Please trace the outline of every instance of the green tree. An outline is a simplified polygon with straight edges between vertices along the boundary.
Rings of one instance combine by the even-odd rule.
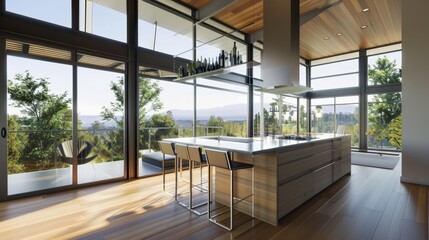
[[[217,127],[219,127],[223,128],[224,126],[224,121],[220,116],[216,117],[215,115],[211,115],[209,119],[209,120],[206,125],[207,125],[208,129],[208,134],[219,134],[221,130]]]
[[[389,126],[389,142],[398,149],[402,149],[402,119],[401,115],[392,120],[391,124]]]
[[[159,95],[162,90],[156,81],[152,81],[147,78],[139,77],[139,102],[138,100],[139,108],[139,126],[144,127],[146,123],[146,117],[147,113],[152,111],[156,112],[162,109],[163,105],[159,98]],[[111,89],[115,96],[115,101],[110,103],[109,107],[104,106],[101,115],[104,121],[114,120],[119,128],[123,128],[124,124],[124,120],[123,116],[125,111],[124,80],[123,76],[118,82],[111,82]]]
[[[12,131],[17,131],[19,128],[18,120],[18,116],[14,115],[8,115],[7,117],[9,134],[8,135],[7,141],[8,147],[8,174],[20,173],[24,171],[24,166],[23,164],[19,162],[21,155],[21,148],[24,146],[20,140],[17,133],[15,133],[11,134]]]
[[[178,129],[174,127],[176,124],[172,115],[171,112],[167,112],[167,114],[153,114],[150,119],[146,122],[146,127],[153,128],[161,127],[158,129],[154,129],[150,131],[145,132],[144,137],[148,141],[149,139],[146,133],[151,134],[151,140],[150,144],[151,148],[157,148],[158,145],[157,142],[165,138],[170,138],[174,137],[178,135]]]
[[[158,83],[147,78],[139,77],[139,97],[138,101],[139,125],[140,128],[153,127],[175,127],[175,122],[171,113],[161,114],[154,114],[150,119],[146,119],[149,112],[158,112],[163,108],[163,104],[160,100],[159,96],[162,90]],[[124,120],[123,116],[125,111],[124,79],[120,78],[118,82],[111,82],[111,89],[115,96],[115,101],[110,103],[108,107],[104,106],[101,115],[104,121],[108,121],[113,120],[121,130],[124,125]],[[141,135],[140,140],[140,145],[143,149],[149,147],[157,149],[158,145],[155,141],[159,140],[167,136],[177,136],[177,129],[165,129],[161,130],[154,130],[155,138],[149,143],[149,130],[140,132]],[[113,152],[120,152],[123,145],[123,130],[115,132],[112,145],[118,148]]]
[[[375,131],[377,140],[388,139],[389,137],[389,125],[393,119],[397,118],[401,114],[402,108],[401,93],[397,92],[387,93],[374,95],[373,102],[369,107],[369,112],[368,116],[369,122],[369,130]],[[368,73],[369,79],[373,85],[381,85],[401,83],[401,75],[400,70],[397,66],[395,61],[391,61],[386,57],[376,59],[375,65],[369,67]]]
[[[13,80],[8,80],[8,91],[11,101],[10,105],[21,110],[22,116],[17,119],[21,130],[25,125],[25,130],[29,131],[27,141],[21,153],[20,162],[25,164],[27,168],[31,165],[27,163],[36,163],[35,170],[47,169],[51,167],[53,163],[52,159],[56,150],[58,143],[62,141],[70,138],[70,133],[65,131],[56,132],[54,131],[40,131],[43,130],[58,130],[71,129],[72,125],[72,112],[69,106],[71,100],[67,96],[67,92],[60,94],[54,94],[50,92],[48,78],[35,78],[27,71],[23,74],[16,74]]]

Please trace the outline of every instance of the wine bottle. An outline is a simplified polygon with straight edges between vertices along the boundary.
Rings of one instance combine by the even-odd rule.
[[[222,64],[221,64],[223,68],[227,67],[225,65],[225,52],[223,49],[221,52],[221,60]]]
[[[221,57],[221,53],[219,53],[218,60],[219,64],[219,68],[222,68],[222,62]]]
[[[237,50],[236,43],[235,41],[232,49],[232,50],[233,65],[236,65],[237,63]]]

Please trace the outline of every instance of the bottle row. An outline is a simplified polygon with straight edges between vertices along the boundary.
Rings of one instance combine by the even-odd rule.
[[[236,65],[243,63],[242,56],[237,49],[235,41],[232,49],[229,54],[222,50],[220,52],[218,57],[214,58],[206,58],[195,61],[191,61],[184,66],[179,66],[178,71],[178,78],[183,77],[189,76],[202,73],[211,71]]]

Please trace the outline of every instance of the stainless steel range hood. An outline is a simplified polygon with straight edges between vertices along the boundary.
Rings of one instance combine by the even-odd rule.
[[[277,94],[290,94],[307,92],[313,89],[299,85],[299,33],[300,29],[299,0],[264,0],[264,28],[263,35],[264,47],[262,57],[262,63],[261,70],[263,82],[262,88],[255,91]]]

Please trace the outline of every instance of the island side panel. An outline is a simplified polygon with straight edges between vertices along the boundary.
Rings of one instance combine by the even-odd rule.
[[[297,147],[280,149],[278,162],[280,163],[278,168],[279,172],[278,193],[278,220],[336,181],[343,176],[350,173],[351,166],[350,159],[350,136],[344,136],[344,137],[329,139],[318,142],[305,143]]]
[[[234,154],[234,161],[237,161],[254,164],[255,178],[255,217],[276,226],[278,221],[277,212],[277,153],[273,151],[254,155],[252,160],[252,155],[242,154]],[[215,185],[217,201],[229,206],[229,201],[228,197],[229,193],[229,172],[223,169],[217,168],[216,173],[216,187]],[[234,177],[235,196],[241,198],[248,196],[251,192],[251,170],[246,169],[237,171]],[[245,213],[251,216],[251,205],[247,203],[242,203],[235,205],[236,209]],[[252,202],[249,197],[249,202]]]

